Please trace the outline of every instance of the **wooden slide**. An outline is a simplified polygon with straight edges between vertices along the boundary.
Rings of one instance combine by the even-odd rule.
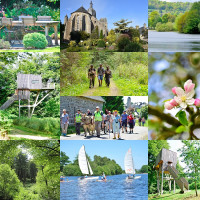
[[[172,176],[175,180],[176,184],[180,187],[181,191],[184,192],[184,188],[187,188],[185,189],[189,190],[189,185],[186,179],[182,177],[180,178],[179,179],[179,174],[178,170],[174,167],[172,166],[168,166],[168,170]]]

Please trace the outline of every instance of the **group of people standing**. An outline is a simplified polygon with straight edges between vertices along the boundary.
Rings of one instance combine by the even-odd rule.
[[[127,134],[128,132],[127,130],[128,124],[130,129],[129,134],[133,133],[133,130],[135,126],[136,121],[136,117],[131,113],[127,114],[125,110],[121,116],[120,115],[117,110],[113,111],[114,112],[108,111],[106,108],[105,113],[102,112],[98,106],[97,105],[95,113],[93,114],[88,108],[86,115],[89,116],[93,116],[94,118],[95,130],[98,138],[99,137],[102,130],[105,134],[109,133],[113,133],[114,135],[113,139],[117,139],[116,138],[120,139],[120,129],[122,129],[122,133],[126,132]],[[61,121],[62,135],[65,136],[67,135],[67,130],[69,122],[69,115],[67,114],[65,108],[61,117]],[[80,133],[82,114],[80,109],[78,109],[74,119],[75,122],[76,132],[77,135],[80,135]],[[144,117],[142,118],[140,117],[138,121],[139,121],[139,125],[141,125],[141,121],[144,127],[145,119]]]
[[[93,65],[90,65],[90,68],[88,70],[88,78],[90,82],[89,83],[89,88],[90,88],[94,87],[96,75],[98,77],[99,87],[101,87],[102,86],[103,78],[105,78],[106,86],[109,87],[110,85],[110,78],[112,77],[112,73],[109,66],[106,67],[106,71],[103,67],[101,63],[98,69],[97,68],[97,72],[96,74],[96,70]]]

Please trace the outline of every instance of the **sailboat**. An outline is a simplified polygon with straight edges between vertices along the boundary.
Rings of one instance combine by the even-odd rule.
[[[84,177],[79,178],[82,180],[95,180],[100,178],[98,177],[91,176],[93,175],[93,171],[92,170],[89,162],[86,156],[85,147],[84,145],[80,148],[78,156],[78,160],[79,166],[81,171],[84,176]],[[90,176],[87,175],[92,175]]]
[[[137,179],[142,177],[140,176],[135,176],[135,171],[133,159],[132,155],[132,151],[130,147],[125,156],[124,163],[125,169],[125,173],[128,174],[128,175],[127,179]]]

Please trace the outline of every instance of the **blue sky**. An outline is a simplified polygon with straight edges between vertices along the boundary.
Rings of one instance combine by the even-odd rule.
[[[134,22],[130,25],[135,27],[136,25],[143,26],[144,23],[148,24],[148,0],[122,0],[124,1],[118,0],[93,0],[93,7],[96,11],[97,15],[97,19],[103,18],[107,18],[108,22],[108,28],[109,30],[113,28],[115,28],[114,27],[113,23],[123,18]],[[70,17],[72,12],[73,12],[82,6],[87,10],[90,6],[90,2],[91,0],[61,0],[60,2],[61,6],[60,7],[61,21],[63,22],[66,14]]]
[[[114,159],[124,170],[124,157],[129,148],[131,147],[136,170],[137,169],[140,169],[142,165],[147,165],[148,163],[148,141],[145,140],[141,141],[138,140],[134,141],[135,140],[129,141],[82,141],[76,140],[78,141],[60,141],[61,151],[65,152],[68,157],[69,155],[70,161],[73,161],[78,154],[79,150],[83,144],[84,145],[85,145],[86,152],[92,159],[93,160],[94,155],[102,156],[103,157],[105,156],[111,159]]]

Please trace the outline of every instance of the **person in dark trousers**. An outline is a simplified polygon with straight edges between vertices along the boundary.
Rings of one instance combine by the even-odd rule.
[[[139,126],[141,126],[142,118],[140,116],[138,122],[139,120]]]
[[[100,64],[100,66],[97,71],[98,76],[99,86],[100,88],[102,85],[103,77],[105,73],[105,71],[103,67],[102,68],[102,64]]]
[[[81,115],[80,109],[78,109],[76,114],[75,117],[75,123],[76,131],[76,135],[80,135],[80,131],[81,121],[82,116]]]
[[[100,137],[101,126],[103,118],[102,116],[103,114],[99,109],[98,105],[96,108],[95,114],[94,112],[95,124],[95,128],[97,135],[97,137]]]
[[[127,121],[128,115],[127,115],[125,110],[121,116],[122,128],[122,132],[123,134],[125,129],[126,133],[127,133]]]
[[[105,78],[106,86],[109,87],[110,85],[110,78],[112,77],[112,73],[110,69],[109,70],[109,65],[105,71]]]
[[[95,87],[94,86],[96,74],[96,71],[94,67],[92,66],[94,65],[90,65],[90,68],[88,70],[88,78],[90,81],[89,88]]]

